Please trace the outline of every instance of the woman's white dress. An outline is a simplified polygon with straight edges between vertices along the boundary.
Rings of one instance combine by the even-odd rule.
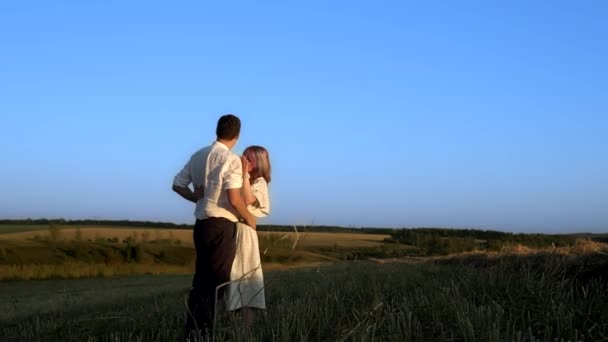
[[[246,307],[261,309],[266,309],[264,287],[264,281],[259,248],[258,236],[256,231],[247,225],[239,222],[237,225],[237,232],[236,237],[237,249],[231,272],[231,282],[228,286],[226,296],[227,310],[231,311]],[[255,179],[251,188],[253,194],[257,200],[255,204],[248,207],[249,211],[256,217],[266,217],[270,212],[270,208],[268,190],[268,186],[263,177]]]

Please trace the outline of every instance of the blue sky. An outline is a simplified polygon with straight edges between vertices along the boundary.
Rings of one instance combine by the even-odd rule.
[[[1,3],[0,8],[0,128],[0,218],[50,217],[123,219],[192,222],[193,207],[170,191],[172,179],[193,152],[213,140],[216,120],[222,113],[236,113],[244,123],[237,153],[252,143],[269,148],[275,173],[271,185],[273,212],[265,223],[392,227],[441,226],[536,232],[608,231],[608,42],[608,6],[602,1],[422,1],[200,2],[110,1],[96,4],[79,1]]]

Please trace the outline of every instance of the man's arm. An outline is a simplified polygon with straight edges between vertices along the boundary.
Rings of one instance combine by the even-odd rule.
[[[172,187],[172,190],[177,193],[186,200],[196,203],[200,197],[199,197],[188,187],[192,182],[191,171],[190,173],[191,165],[191,158],[181,171],[175,176]]]
[[[235,209],[238,213],[244,219],[246,224],[255,230],[257,228],[257,224],[255,216],[249,212],[242,197],[241,188],[233,188],[227,190],[228,194],[228,199],[230,203]]]
[[[197,198],[196,194],[188,187],[181,187],[174,184],[172,188],[172,189],[182,197],[187,200],[195,203],[197,202],[199,198]]]
[[[243,173],[241,159],[234,155],[230,163],[226,167],[223,179],[223,185],[227,192],[228,201],[237,212],[245,221],[245,223],[254,229],[256,229],[256,218],[249,212],[242,196],[243,178]]]

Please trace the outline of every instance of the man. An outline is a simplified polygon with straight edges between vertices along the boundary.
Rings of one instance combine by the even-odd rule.
[[[242,217],[247,225],[256,228],[256,219],[248,210],[242,198],[241,190],[243,179],[241,159],[230,151],[236,144],[240,135],[241,123],[239,118],[233,115],[224,115],[219,119],[216,131],[217,139],[212,145],[200,150],[193,155],[183,169],[174,179],[173,190],[186,199],[196,203],[195,215],[196,219],[193,235],[196,252],[196,266],[188,302],[188,319],[186,323],[186,339],[190,338],[199,330],[203,335],[209,333],[216,310],[216,288],[221,285],[230,281],[230,273],[236,250],[236,224]],[[196,188],[204,188],[202,199],[190,189],[190,183]],[[223,288],[218,291],[218,303],[222,297]]]

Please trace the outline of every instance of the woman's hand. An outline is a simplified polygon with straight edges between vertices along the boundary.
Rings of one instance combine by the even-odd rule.
[[[246,177],[246,174],[248,174],[250,170],[250,163],[246,156],[243,156],[241,157],[242,165],[243,176]]]
[[[254,203],[256,199],[251,190],[250,176],[249,173],[251,170],[251,162],[244,156],[241,157],[243,168],[243,178],[242,195],[246,205],[249,205]]]

